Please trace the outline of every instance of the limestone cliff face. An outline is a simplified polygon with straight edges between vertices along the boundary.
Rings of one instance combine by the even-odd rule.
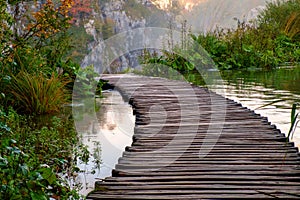
[[[117,56],[113,63],[108,63],[111,58],[109,60],[108,56],[104,56],[108,48],[107,44],[114,40],[114,37],[120,33],[126,32],[130,38],[130,30],[146,27],[147,20],[143,15],[142,11],[135,9],[144,7],[146,12],[152,5],[146,0],[142,0],[138,1],[132,0],[112,0],[107,3],[101,5],[100,13],[98,13],[94,16],[101,19],[105,23],[111,22],[112,33],[111,31],[109,35],[104,36],[104,34],[97,34],[96,28],[92,19],[85,25],[87,32],[94,36],[96,42],[91,45],[91,53],[85,57],[82,63],[82,67],[84,67],[93,64],[96,70],[100,73],[104,72],[104,71],[112,73],[115,72],[119,72],[135,64],[136,64],[137,60],[131,53],[126,51],[127,48],[129,51],[131,44],[126,43],[122,48],[128,54],[124,55],[117,55],[119,52],[110,52]],[[114,49],[110,49],[110,51],[114,51]],[[106,66],[110,64],[110,67]]]
[[[127,2],[126,0],[109,0],[111,1],[101,4],[100,5],[100,9],[96,10],[91,18],[85,25],[86,31],[90,34],[94,36],[95,41],[100,41],[120,32],[127,31],[136,28],[145,27],[146,21],[142,18],[134,18],[130,16],[126,13],[125,7]],[[100,21],[102,24],[102,29],[100,29],[100,34],[97,35],[97,21]],[[104,35],[105,28],[109,28],[111,29],[108,35]]]
[[[124,0],[113,0],[104,5],[102,11],[102,16],[104,20],[107,19],[112,19],[115,23],[115,33],[117,33],[135,28],[145,27],[146,22],[145,19],[141,18],[137,19],[127,15],[127,14],[124,8],[126,3],[128,3]]]
[[[185,19],[195,32],[206,32],[212,30],[217,26],[225,28],[230,28],[236,25],[236,19],[248,21],[256,18],[260,11],[264,9],[267,1],[273,1],[271,0],[179,0],[175,1],[167,0],[111,0],[106,3],[102,4],[100,13],[96,14],[95,17],[99,18],[103,21],[112,20],[114,24],[113,27],[113,33],[116,34],[121,32],[143,27],[150,26],[167,27],[167,20],[174,19],[180,19],[175,23],[178,25]],[[173,2],[177,2],[180,12],[174,13],[172,9],[162,9],[165,7],[169,7],[176,3]],[[156,11],[159,7],[161,12]],[[176,17],[175,15],[180,15]]]

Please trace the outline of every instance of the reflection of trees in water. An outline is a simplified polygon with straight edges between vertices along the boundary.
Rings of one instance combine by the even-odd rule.
[[[115,91],[110,92],[103,92],[104,98],[100,99],[96,99],[96,107],[101,107],[96,113],[97,121],[93,118],[91,113],[87,112],[83,109],[80,113],[84,113],[77,122],[77,130],[80,130],[83,144],[86,145],[89,155],[89,159],[87,163],[82,163],[78,162],[77,166],[80,170],[76,181],[82,184],[83,188],[80,193],[85,195],[94,188],[94,183],[97,178],[102,178],[110,176],[111,168],[112,170],[125,146],[130,145],[132,135],[129,136],[126,131],[130,130],[132,134],[134,124],[128,124],[128,120],[130,120],[132,116],[132,110],[123,100],[120,94]],[[91,108],[90,106],[86,106],[87,108]],[[94,107],[94,104],[90,105]]]
[[[99,112],[97,112],[97,116],[100,127],[103,130],[107,130],[112,131],[116,129],[118,127],[126,125],[128,114],[130,113],[129,108],[128,106],[124,105],[123,99],[122,99],[121,95],[117,94],[117,92],[113,92],[111,93],[105,94],[105,99],[102,100],[101,108]]]
[[[266,71],[258,70],[252,71],[248,71],[222,72],[222,77],[231,84],[240,85],[251,84],[253,83],[260,84],[267,88],[273,88],[277,90],[285,90],[295,94],[300,94],[300,67],[295,67],[287,68],[289,67],[283,68],[285,67],[277,69]]]
[[[110,133],[114,134],[116,133],[120,134],[131,135],[133,131],[134,123],[134,117],[132,114],[132,110],[130,106],[123,101],[122,97],[118,92],[114,91],[112,92],[106,93],[104,99],[101,99],[101,107],[100,111],[96,113],[100,127],[101,130]]]
[[[102,105],[101,105],[100,110],[97,112],[96,113],[97,118],[100,125],[100,127],[103,123],[104,122],[106,121],[106,117],[105,112],[106,114],[107,110],[106,106]],[[98,103],[100,104],[102,103]]]

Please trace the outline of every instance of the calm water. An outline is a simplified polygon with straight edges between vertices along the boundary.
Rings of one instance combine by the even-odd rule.
[[[76,181],[82,183],[84,187],[81,191],[81,194],[85,195],[92,190],[93,190],[95,181],[100,180],[111,175],[112,169],[114,169],[119,157],[121,157],[126,146],[130,146],[132,142],[132,136],[134,127],[135,119],[132,113],[132,109],[128,104],[124,102],[120,94],[116,91],[108,91],[103,93],[105,98],[97,99],[97,104],[101,105],[100,110],[96,112],[97,121],[96,123],[87,118],[81,127],[80,126],[83,143],[87,145],[92,157],[98,158],[98,154],[101,159],[101,163],[100,167],[95,163],[96,159],[91,159],[87,165],[83,164],[78,164],[79,168],[86,172],[84,173],[80,173]]]
[[[283,133],[288,133],[290,126],[290,119],[292,103],[300,101],[300,67],[290,68],[286,67],[271,71],[263,71],[259,70],[255,71],[239,71],[235,72],[229,71],[222,73],[225,87],[225,96],[236,101],[262,115],[269,118],[268,119],[271,123],[276,125]],[[299,125],[294,134],[293,140],[300,149],[300,129]],[[282,100],[284,101],[258,109],[257,108],[277,100]],[[217,89],[221,86],[217,83],[211,86],[212,88]]]

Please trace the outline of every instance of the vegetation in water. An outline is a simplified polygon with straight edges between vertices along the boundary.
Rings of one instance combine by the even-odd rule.
[[[193,36],[194,40],[202,45],[206,49],[220,69],[260,68],[267,69],[278,67],[280,65],[294,65],[300,62],[300,32],[299,28],[300,14],[300,0],[290,0],[288,1],[277,1],[268,3],[267,7],[259,16],[257,20],[250,22],[237,21],[238,25],[236,29],[228,29],[230,30],[219,29],[212,33],[204,34],[197,36]]]
[[[60,79],[54,74],[51,77],[47,78],[42,74],[31,74],[21,71],[16,76],[12,76],[10,84],[8,85],[8,89],[10,92],[10,94],[16,103],[13,102],[15,109],[25,113],[46,114],[44,113],[58,112],[60,108],[60,105],[66,103],[68,98],[68,92],[65,88],[67,81]]]
[[[293,138],[293,135],[295,131],[300,120],[298,119],[299,113],[299,111],[297,114],[297,105],[299,104],[295,103],[294,103],[292,107],[291,116],[291,124],[287,137],[288,139],[289,137]]]

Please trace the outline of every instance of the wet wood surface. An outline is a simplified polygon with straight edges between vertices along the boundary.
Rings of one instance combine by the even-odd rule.
[[[240,104],[212,92],[205,88],[195,86],[185,82],[165,79],[124,74],[125,75],[105,75],[101,78],[109,81],[121,94],[132,106],[136,119],[132,145],[127,147],[112,172],[113,176],[95,183],[95,190],[88,195],[86,199],[189,199],[280,198],[288,199],[293,198],[300,198],[300,158],[298,150],[280,131],[265,118],[244,107]]]

